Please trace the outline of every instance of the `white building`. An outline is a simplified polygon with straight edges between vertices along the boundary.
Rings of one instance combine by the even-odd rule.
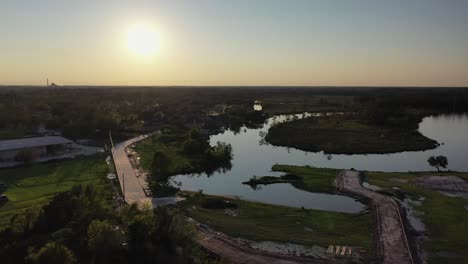
[[[58,136],[45,136],[47,137],[42,137],[26,138],[0,141],[0,161],[14,161],[18,159],[18,154],[24,151],[28,151],[35,157],[43,157],[55,154],[58,151],[66,149],[71,148],[72,144],[72,141],[62,137]]]

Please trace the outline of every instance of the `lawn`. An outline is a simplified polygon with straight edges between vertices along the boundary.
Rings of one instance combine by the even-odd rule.
[[[331,245],[346,245],[363,248],[369,252],[372,246],[372,220],[370,214],[354,214],[302,209],[296,208],[265,204],[240,200],[233,200],[225,198],[219,198],[237,204],[238,216],[227,215],[223,209],[206,209],[201,206],[202,201],[210,196],[202,195],[197,195],[180,204],[185,212],[191,217],[233,237],[239,237],[259,241],[266,241],[289,242],[307,246],[318,245],[325,248]]]
[[[424,242],[423,247],[428,253],[428,259],[429,263],[468,263],[468,241],[467,237],[468,231],[468,210],[464,208],[468,203],[466,199],[454,197],[450,197],[443,195],[438,192],[419,187],[412,183],[411,180],[421,176],[430,175],[450,175],[462,177],[466,180],[468,179],[468,173],[441,173],[429,172],[407,173],[399,173],[367,172],[367,179],[370,184],[384,188],[384,191],[395,192],[394,187],[398,187],[404,192],[407,197],[416,199],[422,196],[425,198],[421,206],[415,208],[423,213],[422,219],[426,226],[429,239]],[[447,252],[456,253],[451,257],[444,257],[436,254],[438,252],[442,253]]]
[[[42,164],[32,165],[27,167],[7,169],[0,170],[0,181],[8,185],[8,188],[4,194],[9,198],[9,202],[0,207],[0,229],[5,227],[12,216],[34,206],[41,206],[48,203],[54,194],[68,190],[75,184],[92,184],[98,186],[104,186],[104,181],[108,168],[102,157],[93,157]]]
[[[391,153],[395,152],[425,150],[437,147],[437,142],[424,136],[415,129],[408,127],[379,127],[366,124],[365,120],[359,120],[356,116],[346,115],[342,116],[312,117],[278,124],[270,128],[266,137],[266,141],[274,145],[293,147],[299,149],[316,152],[321,151],[333,154],[355,154],[378,153]]]

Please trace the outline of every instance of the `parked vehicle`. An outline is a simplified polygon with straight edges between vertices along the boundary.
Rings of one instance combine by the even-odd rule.
[[[3,204],[9,201],[8,197],[5,195],[0,195],[0,204]]]

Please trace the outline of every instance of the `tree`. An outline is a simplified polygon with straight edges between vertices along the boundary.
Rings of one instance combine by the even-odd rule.
[[[429,165],[436,168],[439,173],[440,171],[440,167],[445,168],[447,167],[448,163],[447,157],[443,156],[431,156],[428,160]]]
[[[77,262],[71,250],[63,245],[53,242],[49,242],[38,251],[30,254],[26,257],[26,262],[36,264],[73,264]]]
[[[183,152],[188,155],[200,155],[204,153],[209,147],[209,145],[208,143],[203,141],[204,140],[198,140],[190,139],[186,141],[183,146]]]
[[[189,133],[191,139],[198,140],[200,140],[201,139],[201,135],[199,130],[195,128],[192,128]]]
[[[170,160],[166,155],[166,154],[160,151],[158,151],[154,153],[152,164],[152,170],[153,174],[156,179],[156,181],[165,181],[167,180],[170,162]]]
[[[118,250],[120,245],[121,240],[120,235],[116,229],[106,220],[102,221],[98,220],[93,220],[89,225],[87,235],[88,233],[88,245],[89,249],[93,252],[93,260],[98,260],[98,263],[103,263],[110,259],[108,254]]]
[[[42,208],[36,207],[32,207],[24,212],[23,214],[17,214],[11,218],[10,223],[10,227],[11,227],[13,231],[21,233],[22,232],[28,232],[32,230],[35,226],[36,225],[38,220],[43,212]]]

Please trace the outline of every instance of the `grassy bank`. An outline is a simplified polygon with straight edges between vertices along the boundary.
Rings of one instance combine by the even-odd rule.
[[[458,176],[468,180],[468,173],[438,173],[430,172],[408,173],[399,173],[367,172],[367,179],[369,183],[381,187],[385,191],[392,193],[397,196],[403,196],[417,200],[421,197],[425,198],[420,206],[415,207],[415,209],[422,212],[421,218],[426,226],[429,239],[424,242],[423,247],[428,253],[428,259],[429,263],[468,263],[468,241],[466,235],[468,232],[468,212],[465,208],[467,205],[467,200],[462,198],[444,196],[438,192],[419,187],[411,181],[421,176],[448,175]],[[443,257],[444,253],[448,253],[451,257]],[[397,187],[401,189],[397,192],[393,187]]]
[[[4,227],[12,216],[34,206],[41,206],[49,202],[52,198],[54,194],[68,190],[75,184],[90,184],[103,187],[103,180],[108,170],[107,166],[103,158],[95,157],[43,164],[34,165],[27,167],[7,169],[0,170],[0,181],[8,185],[8,188],[4,194],[9,198],[9,202],[0,207],[0,229]]]
[[[273,165],[272,170],[294,175],[301,179],[292,183],[294,187],[308,191],[313,192],[320,192],[328,193],[336,191],[333,185],[333,182],[336,176],[341,170],[339,169],[317,168],[306,166],[279,165]]]
[[[293,174],[287,174],[279,177],[269,176],[265,176],[259,177],[255,176],[248,181],[242,182],[244,184],[254,187],[258,185],[266,185],[280,183],[287,183],[296,184],[301,182],[302,180],[301,178]]]
[[[236,216],[228,214],[222,209],[206,208],[203,201],[214,196],[197,195],[180,204],[187,215],[233,237],[239,237],[259,241],[271,241],[295,243],[307,246],[318,245],[324,247],[331,245],[347,245],[364,248],[369,252],[372,244],[371,235],[372,229],[371,217],[368,213],[362,215],[295,208],[222,198],[218,198],[235,205]]]
[[[266,137],[266,141],[274,145],[293,147],[299,149],[316,152],[321,151],[334,154],[354,154],[377,153],[388,153],[406,151],[413,151],[430,149],[436,147],[437,142],[424,136],[412,127],[381,127],[373,125],[369,125],[365,120],[360,120],[355,116],[343,115],[345,116],[335,116],[307,118],[279,124],[270,128]]]

